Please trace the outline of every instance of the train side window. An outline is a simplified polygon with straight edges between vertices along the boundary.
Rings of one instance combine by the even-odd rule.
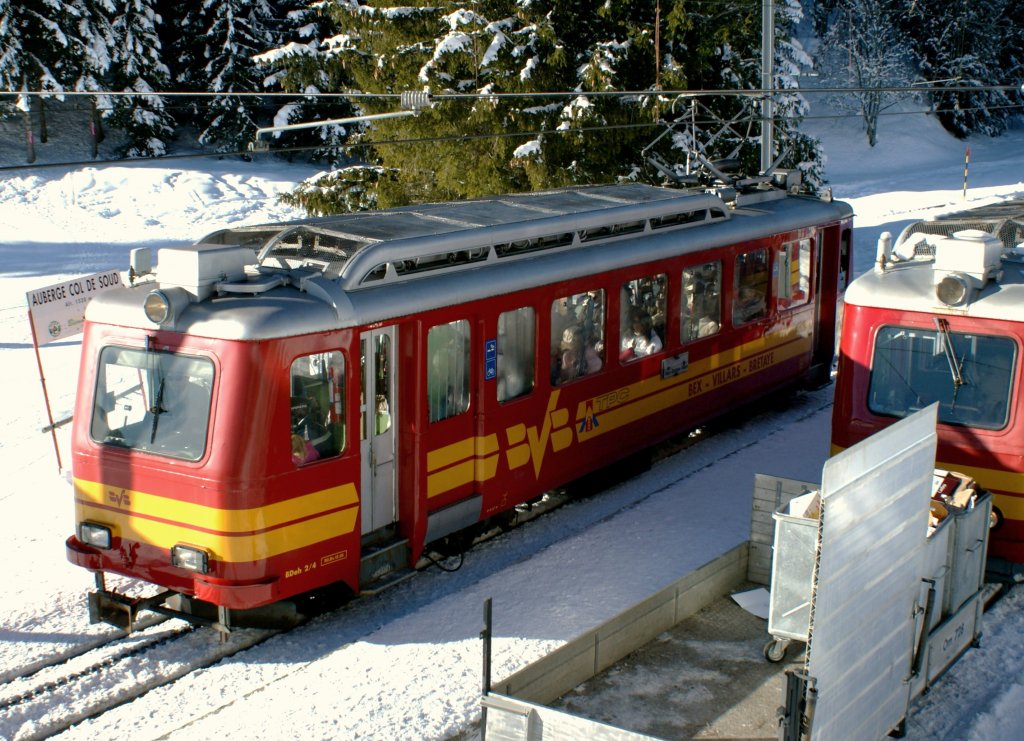
[[[786,243],[777,255],[777,267],[778,285],[777,290],[779,310],[789,309],[804,305],[810,300],[811,260],[811,239],[802,239],[796,242]]]
[[[739,326],[764,317],[767,313],[767,305],[769,276],[768,249],[761,248],[756,250],[738,255],[735,262],[733,308],[733,325]]]
[[[681,343],[686,343],[718,333],[721,326],[721,287],[722,265],[719,260],[684,269],[682,273],[683,294],[681,304]]]
[[[599,289],[575,294],[557,299],[552,303],[551,332],[551,356],[552,364],[551,383],[556,386],[599,371],[604,365],[605,290]]]
[[[468,320],[458,320],[448,323],[437,325],[429,329],[427,339],[428,358],[427,379],[429,422],[436,422],[467,412],[470,402],[469,383],[470,361],[470,325]]]
[[[534,386],[535,346],[536,323],[534,309],[530,307],[524,307],[500,314],[498,321],[497,352],[497,400],[503,402],[523,396],[531,392]]]
[[[374,371],[374,387],[376,391],[373,410],[374,434],[379,435],[383,434],[389,430],[392,424],[390,391],[392,386],[391,379],[391,371],[388,359],[392,357],[391,344],[391,338],[386,335],[377,335],[373,341],[375,346],[373,355],[376,359]]]
[[[624,283],[621,289],[619,359],[624,362],[630,362],[661,351],[663,345],[666,311],[667,277],[664,273],[653,276],[636,279]]]
[[[337,456],[344,448],[345,357],[340,351],[329,351],[299,357],[292,362],[290,372],[291,406],[291,447],[293,463],[302,465],[324,458]]]

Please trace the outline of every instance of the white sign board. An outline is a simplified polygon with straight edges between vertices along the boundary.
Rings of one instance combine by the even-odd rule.
[[[37,346],[78,334],[82,331],[86,306],[91,299],[100,292],[122,286],[121,273],[115,269],[103,272],[70,280],[65,282],[28,292],[26,297]]]

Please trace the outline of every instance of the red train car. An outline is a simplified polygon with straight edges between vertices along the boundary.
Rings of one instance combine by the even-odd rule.
[[[989,542],[990,570],[1021,573],[1024,554],[1024,419],[1021,415],[1021,350],[1024,345],[1024,251],[1013,246],[1024,242],[1024,225],[1001,214],[978,214],[910,225],[893,246],[889,234],[882,235],[875,268],[854,280],[846,293],[832,429],[832,452],[842,450],[921,407],[939,402],[937,467],[968,474],[992,493],[996,521]]]
[[[630,184],[579,188],[354,214],[216,232],[188,248],[160,249],[155,273],[139,251],[131,285],[95,298],[88,308],[73,432],[76,533],[66,541],[69,560],[98,574],[90,602],[95,619],[131,620],[141,607],[165,611],[213,605],[224,623],[248,611],[339,582],[355,590],[416,564],[428,546],[498,519],[520,504],[763,394],[804,379],[827,380],[834,354],[836,300],[848,269],[852,215],[848,205],[761,184],[730,196]],[[105,589],[104,572],[140,578],[167,590],[142,602]]]

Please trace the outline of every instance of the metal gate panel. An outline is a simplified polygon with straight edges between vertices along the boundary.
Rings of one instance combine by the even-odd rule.
[[[826,462],[823,473],[818,562],[813,590],[811,622],[806,659],[806,672],[815,681],[816,703],[811,731],[811,739],[879,739],[903,721],[910,701],[909,677],[915,641],[914,616],[924,566],[930,496],[935,457],[937,404],[896,423]]]

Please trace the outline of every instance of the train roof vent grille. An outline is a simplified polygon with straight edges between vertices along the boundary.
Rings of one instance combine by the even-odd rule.
[[[917,222],[906,227],[897,240],[894,250],[898,252],[901,245],[908,242],[928,242],[933,244],[936,238],[949,237],[960,231],[971,230],[979,230],[997,237],[1005,249],[1010,249],[1024,242],[1024,202],[1016,201],[983,208],[970,216],[955,214],[933,220]]]
[[[488,256],[488,248],[474,249],[440,253],[418,257],[394,263],[394,267],[398,275],[409,275],[417,273],[433,271],[480,262],[486,260]]]
[[[665,215],[548,234],[492,244],[465,250],[450,251],[383,263],[368,271],[359,282],[363,285],[391,280],[399,280],[441,270],[456,269],[487,261],[522,257],[531,254],[574,248],[603,242],[641,233],[672,228],[684,228],[711,221],[725,221],[732,217],[723,209],[712,207],[672,213]]]
[[[275,260],[280,267],[294,267],[295,263],[307,264],[312,263],[319,265],[327,271],[337,275],[346,261],[358,250],[370,243],[368,240],[313,226],[299,225],[277,231],[263,246],[258,256],[259,264],[264,265]]]

